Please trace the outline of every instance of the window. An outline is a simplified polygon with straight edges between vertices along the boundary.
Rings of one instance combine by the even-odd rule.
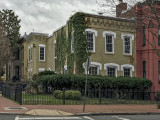
[[[143,42],[142,46],[145,46],[146,42],[146,40],[145,29],[146,29],[144,25],[143,28]]]
[[[94,75],[99,75],[99,71],[102,70],[102,64],[97,62],[91,62],[91,66],[88,72],[89,73],[87,74]],[[87,63],[83,63],[83,67],[85,68],[85,73],[87,73],[86,70],[86,68],[85,64]]]
[[[90,66],[89,73],[91,75],[98,75],[98,67],[94,66],[92,66],[91,68]]]
[[[123,54],[126,55],[132,55],[132,40],[134,40],[134,35],[130,34],[123,33],[122,32],[121,37],[123,40]]]
[[[146,61],[143,61],[143,78],[146,78]]]
[[[72,32],[72,36],[71,43],[71,51],[73,54],[74,50],[74,32]]]
[[[39,61],[45,61],[45,45],[41,44],[39,46]]]
[[[160,85],[160,61],[158,61],[158,82]]]
[[[45,68],[39,68],[38,71],[41,72],[45,71]]]
[[[130,68],[126,68],[122,69],[124,70],[124,77],[130,77],[131,75]]]
[[[30,59],[32,62],[32,49],[33,47],[31,45],[30,54]]]
[[[107,76],[116,76],[115,68],[113,67],[107,67]]]
[[[116,37],[116,33],[111,31],[104,31],[103,33],[103,37],[105,37],[105,53],[109,53],[113,54],[114,52],[114,40]]]
[[[30,47],[28,47],[28,62],[30,62]]]
[[[57,58],[56,49],[56,39],[54,42],[54,71],[56,71]]]
[[[129,64],[124,64],[122,65],[121,66],[121,71],[123,72],[123,76],[126,77],[132,77],[132,73],[134,70],[134,66]]]
[[[85,30],[86,32],[87,46],[87,50],[89,50],[91,52],[95,52],[95,36],[97,36],[97,31],[96,31],[92,29],[87,29]]]
[[[87,32],[87,50],[92,51],[94,50],[94,46],[93,33],[91,33]]]
[[[16,80],[19,80],[19,76],[20,78],[19,73],[19,66],[16,66],[15,68],[15,72]]]
[[[113,43],[112,36],[110,35],[106,35],[106,52],[111,53],[113,52]]]
[[[124,53],[129,54],[130,54],[131,50],[131,46],[130,39],[129,37],[125,37],[124,40]]]
[[[160,25],[158,28],[158,46],[160,46]]]
[[[109,76],[113,76],[117,77],[117,70],[118,72],[120,68],[118,64],[112,63],[107,63],[105,64],[104,65],[104,70],[106,70],[106,75]]]
[[[67,65],[65,65],[64,68],[64,74],[67,74],[68,73],[67,69]]]

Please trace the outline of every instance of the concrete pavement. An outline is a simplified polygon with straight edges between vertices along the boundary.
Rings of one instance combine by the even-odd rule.
[[[16,103],[15,102],[3,97],[0,97],[0,113],[3,114],[25,114],[34,115],[53,116],[61,116],[80,115],[85,115],[104,114],[108,114],[106,115],[112,114],[110,115],[119,114],[154,114],[160,114],[160,109],[157,109],[157,105],[156,104],[142,105],[136,105],[132,104],[126,105],[128,104],[109,105],[86,105],[85,113],[83,113],[83,105],[20,105]]]

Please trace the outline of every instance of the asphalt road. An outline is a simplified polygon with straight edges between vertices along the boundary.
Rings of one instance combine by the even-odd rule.
[[[116,116],[112,115],[108,115],[104,116],[106,115],[98,116],[78,116],[62,117],[53,117],[37,116],[23,116],[7,115],[0,115],[0,120],[160,120],[160,115],[114,115]]]

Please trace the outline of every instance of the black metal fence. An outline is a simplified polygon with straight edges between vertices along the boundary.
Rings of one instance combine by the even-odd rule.
[[[3,96],[17,102],[20,104],[22,104],[22,89],[19,87],[17,87],[13,85],[8,85],[4,84],[2,87],[2,96]]]
[[[18,87],[7,85],[3,85],[2,90],[2,95],[19,103],[20,104],[46,104],[50,105],[65,104],[83,104],[84,99],[84,90],[79,90],[81,95],[79,100],[71,98],[73,97],[67,98],[66,99],[67,94],[65,89],[61,90],[62,97],[58,98],[53,94],[54,91],[45,92],[40,90],[35,91],[37,90],[29,89],[29,90]],[[100,89],[88,90],[87,91],[87,95],[86,104],[119,104],[124,103],[128,104],[133,102],[134,104],[134,100],[138,100],[142,102],[139,103],[142,103],[148,101],[152,102],[159,99],[157,99],[157,95],[159,94],[158,92],[144,91],[135,90],[127,89],[102,89],[98,88]]]

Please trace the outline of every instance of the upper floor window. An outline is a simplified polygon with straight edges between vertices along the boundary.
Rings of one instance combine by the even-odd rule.
[[[74,52],[74,32],[72,32],[71,37],[72,37],[71,42],[71,52]]]
[[[28,60],[29,62],[32,61],[32,50],[33,46],[32,45],[28,47]]]
[[[123,72],[123,76],[126,77],[132,77],[132,73],[134,70],[134,66],[129,64],[124,64],[122,65],[121,66],[121,71]]]
[[[91,52],[95,52],[95,36],[97,36],[97,31],[96,31],[92,29],[86,29],[85,31],[87,32],[86,36],[87,42],[87,50],[89,50]]]
[[[123,33],[122,32],[121,37],[123,40],[123,54],[128,55],[132,55],[132,40],[134,40],[134,35],[130,34],[127,34]]]
[[[56,72],[57,67],[56,69],[57,62],[57,58],[56,49],[56,39],[54,42],[54,71]]]
[[[146,37],[145,32],[146,28],[147,27],[143,26],[143,42],[142,46],[145,46],[146,42]]]
[[[103,33],[103,37],[105,37],[105,53],[114,53],[114,40],[116,37],[116,33],[114,32],[108,31],[104,31]]]
[[[39,47],[39,61],[45,61],[45,45],[44,44],[40,44]]]
[[[158,82],[160,85],[160,61],[158,61]]]
[[[143,61],[142,65],[143,63],[143,78],[146,78],[146,61]]]
[[[120,68],[118,64],[112,63],[108,63],[104,64],[104,70],[106,70],[106,75],[108,76],[117,77],[117,70],[118,72]]]
[[[160,26],[158,26],[158,46],[160,46]]]

